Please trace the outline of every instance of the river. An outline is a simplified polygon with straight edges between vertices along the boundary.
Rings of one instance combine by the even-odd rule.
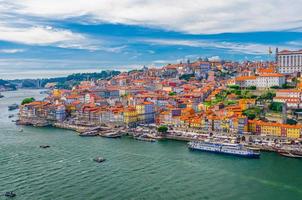
[[[139,141],[128,138],[114,139],[95,137],[82,138],[72,131],[50,128],[23,127],[24,131],[19,133],[19,128],[8,118],[8,114],[17,113],[17,111],[8,111],[7,106],[13,103],[19,103],[23,98],[28,97],[43,98],[38,90],[20,90],[11,92],[3,92],[4,98],[0,99],[0,192],[13,191],[18,195],[13,199],[24,200],[78,200],[102,199],[115,200],[130,199],[134,200],[143,199],[170,199],[239,200],[269,199],[280,200],[286,199],[297,200],[302,200],[302,160],[291,159],[279,156],[274,153],[262,153],[261,159],[248,159],[229,156],[198,152],[192,152],[187,149],[186,143],[173,141],[161,141],[154,143]],[[108,160],[103,163],[96,163],[91,160],[97,156],[103,156]],[[38,145],[51,145],[49,149],[41,149]],[[3,195],[0,199],[6,199]]]

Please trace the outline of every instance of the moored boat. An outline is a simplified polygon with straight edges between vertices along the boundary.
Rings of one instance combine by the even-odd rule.
[[[84,137],[89,137],[98,136],[98,132],[96,131],[86,131],[88,132],[80,133],[79,136]]]
[[[14,103],[14,104],[8,106],[8,110],[11,110],[9,111],[14,110],[19,108],[18,104]]]
[[[297,153],[294,151],[281,149],[277,151],[279,155],[286,157],[293,158],[302,158],[301,152]]]
[[[158,141],[155,139],[142,136],[137,136],[139,137],[134,137],[134,139],[142,141],[150,142],[154,142]]]
[[[226,143],[210,142],[189,142],[188,144],[188,148],[192,150],[196,150],[210,152],[222,154],[225,154],[237,156],[249,158],[258,158],[260,157],[260,153],[259,149],[254,149],[243,146],[245,145],[239,144]]]
[[[302,156],[300,155],[293,154],[289,152],[280,152],[279,154],[285,157],[294,158],[302,158]]]

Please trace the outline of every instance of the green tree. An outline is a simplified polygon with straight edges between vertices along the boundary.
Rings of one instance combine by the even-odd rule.
[[[262,94],[259,98],[259,100],[273,100],[273,98],[277,95],[275,93],[271,91],[267,91],[266,93]]]
[[[297,121],[293,119],[287,119],[286,122],[287,124],[292,125],[296,125],[297,123]]]
[[[27,104],[32,102],[35,101],[35,98],[31,97],[32,98],[26,98],[22,101],[21,105]]]
[[[255,120],[255,118],[260,116],[260,112],[261,112],[260,108],[256,107],[252,107],[254,108],[249,108],[243,111],[243,115],[247,116],[249,120],[250,119],[253,120],[254,118]]]
[[[237,90],[241,87],[239,85],[229,85],[228,87],[232,89],[235,89]]]
[[[176,95],[176,92],[171,92],[170,91],[169,96],[173,96]]]
[[[158,132],[165,133],[168,131],[168,127],[166,126],[161,126],[159,127],[158,128]]]
[[[279,102],[273,102],[269,105],[269,109],[277,112],[282,112],[282,110],[283,104]]]

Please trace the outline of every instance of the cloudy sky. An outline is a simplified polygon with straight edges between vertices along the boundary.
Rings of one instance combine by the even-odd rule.
[[[255,60],[269,60],[268,47],[284,49],[302,49],[302,5],[301,0],[188,0],[89,0],[0,0],[0,78],[60,76],[66,74],[83,71],[94,71],[104,69],[116,69],[125,70],[142,66],[159,66],[188,59],[194,60],[199,57],[207,57],[212,59]]]

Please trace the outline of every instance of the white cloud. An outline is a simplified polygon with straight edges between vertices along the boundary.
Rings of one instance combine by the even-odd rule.
[[[207,59],[210,61],[220,61],[222,59],[218,56],[213,56]]]
[[[0,53],[11,54],[20,53],[26,51],[23,49],[0,49]]]
[[[143,39],[140,41],[150,44],[163,45],[184,46],[194,47],[209,48],[214,48],[225,49],[230,51],[243,53],[254,54],[266,54],[268,51],[269,46],[267,45],[252,43],[238,43],[221,41],[199,40],[186,40],[166,39]]]
[[[9,7],[7,4],[14,8],[14,12],[24,15],[41,17],[51,19],[58,19],[58,20],[77,17],[81,20],[85,20],[91,22],[98,22],[117,23],[148,26],[161,28],[171,30],[197,34],[204,33],[238,32],[259,31],[271,31],[295,29],[302,27],[302,16],[301,11],[302,7],[301,0],[236,0],[193,0],[189,1],[177,0],[163,0],[159,1],[149,0],[88,0],[73,0],[63,1],[45,0],[41,1],[33,0],[15,0],[14,3],[4,3],[0,1],[3,8]]]
[[[161,45],[182,46],[186,46],[200,48],[206,48],[223,49],[232,52],[251,54],[258,55],[264,54],[268,54],[269,49],[270,47],[273,49],[277,47],[280,49],[290,49],[297,50],[302,48],[302,44],[301,41],[290,41],[283,45],[273,44],[269,44],[249,43],[245,43],[229,42],[217,40],[197,40],[165,39],[143,39],[139,40],[139,41],[147,43],[153,45]]]
[[[71,48],[80,49],[97,50],[93,45],[89,44],[89,39],[83,35],[78,33],[74,33],[68,30],[61,29],[57,29],[49,26],[45,26],[23,27],[12,27],[2,23],[0,26],[0,40],[31,45],[44,45],[57,46],[63,48]]]

